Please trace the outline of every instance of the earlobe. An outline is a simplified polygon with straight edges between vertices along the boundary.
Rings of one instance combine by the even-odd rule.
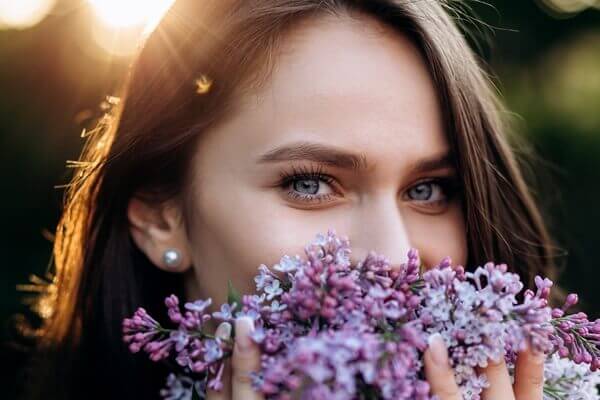
[[[191,267],[191,256],[188,250],[186,237],[182,222],[179,218],[175,207],[162,205],[153,206],[133,196],[129,202],[127,212],[130,233],[135,243],[154,265],[161,269],[171,272],[183,272]]]

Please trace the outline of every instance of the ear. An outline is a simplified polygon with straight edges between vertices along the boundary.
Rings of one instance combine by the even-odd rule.
[[[151,204],[133,195],[128,204],[127,212],[130,233],[137,246],[156,267],[171,272],[182,272],[187,270],[192,266],[191,255],[180,209],[172,201],[159,205]],[[171,248],[178,250],[181,255],[181,261],[178,266],[168,266],[163,259],[164,252]]]

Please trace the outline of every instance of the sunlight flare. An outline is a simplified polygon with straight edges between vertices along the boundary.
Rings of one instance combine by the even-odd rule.
[[[0,0],[0,29],[25,29],[33,26],[37,24],[51,11],[55,4],[56,0]]]
[[[175,0],[130,0],[126,1],[120,0],[88,0],[94,11],[94,12],[101,22],[113,28],[125,28],[143,25],[148,29],[152,29]]]
[[[112,56],[126,57],[134,52],[141,40],[154,29],[175,0],[87,0],[99,22],[90,26],[93,38],[97,45]]]

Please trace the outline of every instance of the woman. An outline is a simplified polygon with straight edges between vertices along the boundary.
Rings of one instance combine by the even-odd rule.
[[[54,247],[56,299],[52,315],[43,327],[39,350],[41,366],[31,374],[39,398],[155,398],[166,377],[164,366],[130,354],[121,340],[121,320],[142,305],[153,315],[162,315],[164,296],[173,293],[187,299],[212,297],[214,305],[224,301],[228,278],[241,292],[250,292],[258,264],[275,264],[282,254],[303,254],[303,245],[330,227],[349,237],[355,262],[372,249],[387,256],[394,265],[402,262],[410,247],[418,248],[424,265],[432,266],[446,256],[470,269],[489,260],[505,262],[530,283],[535,273],[553,277],[553,245],[508,140],[500,103],[443,1],[275,0],[177,0],[133,62],[121,99],[89,137],[67,196]],[[541,399],[543,368],[541,357],[524,351],[519,358],[513,387],[504,364],[492,364],[485,370],[491,383],[483,399]],[[244,318],[236,322],[236,345],[223,393],[208,393],[208,399],[256,399],[246,374],[259,366],[259,351],[246,339],[252,322]],[[434,341],[425,354],[426,373],[433,392],[444,400],[460,398],[442,343]],[[232,327],[222,324],[217,334],[228,335]]]

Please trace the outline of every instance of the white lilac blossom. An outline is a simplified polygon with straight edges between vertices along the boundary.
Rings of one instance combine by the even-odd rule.
[[[593,372],[586,365],[576,364],[573,360],[562,358],[556,353],[547,358],[545,365],[545,381],[543,395],[543,400],[594,400],[598,398],[598,385],[600,385],[600,374]]]
[[[218,319],[222,321],[230,321],[234,319],[233,312],[235,309],[237,305],[236,303],[231,304],[227,303],[223,303],[221,307],[220,311],[212,313],[213,318]]]
[[[422,358],[429,335],[439,333],[445,341],[463,399],[476,400],[488,383],[485,375],[476,371],[503,356],[512,375],[517,353],[529,347],[546,355],[544,400],[568,399],[575,400],[600,399],[596,386],[600,381],[600,320],[590,321],[585,313],[565,314],[579,299],[572,293],[561,308],[549,308],[548,301],[552,280],[536,276],[534,289],[525,289],[520,303],[517,299],[524,286],[517,274],[510,272],[507,265],[490,262],[469,272],[446,257],[437,265],[422,273],[417,249],[410,249],[405,263],[393,268],[386,257],[372,252],[354,266],[350,262],[350,242],[330,229],[326,235],[318,233],[314,241],[304,247],[306,257],[284,255],[272,268],[262,263],[255,278],[256,293],[239,296],[230,293],[229,300],[218,311],[209,313],[210,299],[187,302],[181,311],[178,298],[172,294],[164,300],[172,328],[163,327],[142,308],[123,321],[123,339],[133,353],[143,349],[154,362],[173,357],[179,369],[168,377],[167,387],[160,392],[165,399],[191,399],[192,383],[198,388],[201,399],[205,389],[221,390],[224,361],[232,353],[232,341],[219,339],[205,330],[206,322],[212,319],[232,322],[234,318],[244,315],[254,319],[256,328],[251,337],[261,350],[261,370],[252,375],[253,387],[268,399],[404,399],[433,400],[429,385],[424,379]]]

